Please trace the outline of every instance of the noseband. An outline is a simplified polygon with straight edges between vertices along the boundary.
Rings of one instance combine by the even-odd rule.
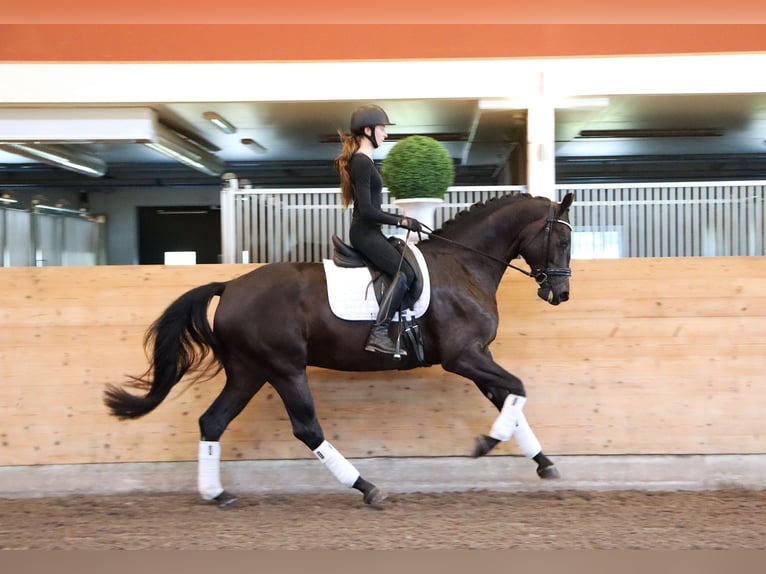
[[[557,223],[565,225],[572,231],[573,229],[570,223],[556,218],[554,208],[551,204],[544,232],[544,251],[546,255],[546,263],[542,268],[538,268],[528,275],[534,278],[540,286],[547,283],[549,278],[554,277],[567,277],[571,276],[571,270],[568,268],[554,268],[548,267],[550,259],[550,236],[553,225]]]

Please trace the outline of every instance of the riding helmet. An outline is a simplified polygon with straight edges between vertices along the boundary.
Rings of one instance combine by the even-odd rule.
[[[365,127],[370,127],[374,135],[374,127],[378,125],[395,125],[389,119],[385,111],[379,106],[373,104],[359,107],[352,114],[350,122],[350,130],[353,135],[362,135]],[[372,143],[377,146],[375,141]]]

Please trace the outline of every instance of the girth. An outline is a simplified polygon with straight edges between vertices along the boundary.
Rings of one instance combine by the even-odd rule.
[[[368,267],[372,278],[371,281],[377,302],[380,303],[382,297],[391,281],[392,277],[373,265],[362,253],[340,239],[336,234],[332,234],[332,242],[334,247],[333,262],[339,267],[349,268]],[[388,241],[401,253],[404,252],[404,259],[415,272],[415,280],[405,296],[402,304],[403,308],[411,308],[421,295],[423,287],[423,276],[417,260],[413,252],[406,247],[406,242],[397,237],[388,237]]]

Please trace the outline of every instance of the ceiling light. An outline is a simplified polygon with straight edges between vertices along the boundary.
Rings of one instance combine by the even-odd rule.
[[[256,141],[250,138],[241,138],[241,143],[249,147],[258,153],[266,153],[268,149]]]
[[[610,138],[614,139],[621,138],[674,138],[719,137],[724,135],[723,129],[715,128],[638,128],[636,129],[616,129],[594,130],[582,130],[576,137],[579,139],[585,139]]]
[[[504,98],[506,99],[501,99],[479,100],[478,107],[481,110],[503,110],[526,109],[530,106],[528,100],[522,100],[514,98]]]
[[[2,143],[0,147],[4,151],[47,164],[84,174],[93,177],[100,177],[106,174],[107,164],[101,158],[80,151],[71,146],[56,144],[10,143]]]
[[[227,134],[232,134],[236,132],[236,127],[216,112],[209,111],[203,113],[203,118],[208,121],[212,123],[219,129],[223,132]]]
[[[40,203],[33,205],[33,209],[36,211],[42,210],[51,211],[59,213],[64,213],[83,216],[87,215],[87,211],[83,209],[77,210],[60,206],[61,205],[53,205],[39,204]]]
[[[610,102],[609,97],[564,97],[562,98],[556,98],[552,100],[553,107],[558,109],[562,108],[571,109],[603,108],[609,106]],[[533,98],[502,98],[500,99],[493,99],[479,100],[478,107],[481,110],[511,110],[528,109],[537,101]]]
[[[0,204],[9,204],[18,203],[18,200],[14,198],[12,193],[8,192],[4,192],[0,197]]]
[[[216,156],[206,151],[161,125],[155,126],[155,133],[152,141],[142,142],[146,146],[192,168],[207,174],[215,176],[221,175],[225,170],[225,163]]]

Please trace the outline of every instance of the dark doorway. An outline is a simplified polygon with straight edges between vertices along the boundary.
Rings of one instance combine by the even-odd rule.
[[[164,264],[166,253],[185,252],[194,252],[197,264],[221,263],[221,242],[220,209],[216,207],[182,206],[184,207],[173,206],[169,207],[138,207],[139,264]]]

